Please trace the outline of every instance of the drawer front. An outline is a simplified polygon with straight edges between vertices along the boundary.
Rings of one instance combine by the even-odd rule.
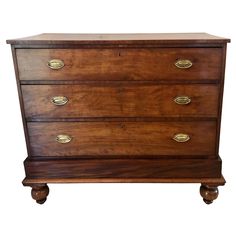
[[[112,80],[177,80],[218,80],[221,76],[222,48],[158,48],[154,49],[16,49],[19,73],[20,80]],[[179,67],[187,66],[193,65],[189,68],[178,68],[175,64],[177,61]],[[54,58],[62,61],[52,61]],[[48,65],[49,60],[51,62],[49,66]],[[186,60],[180,62],[179,60]],[[52,69],[48,66],[54,67]]]
[[[41,123],[37,122],[28,122],[29,137],[32,156],[80,156],[99,155],[103,156],[130,155],[215,155],[215,150],[216,122],[151,122],[147,123],[143,122],[69,122],[65,123],[61,122],[45,122]]]
[[[148,85],[121,84],[117,85],[108,84],[98,85],[100,84],[87,85],[22,85],[25,112],[27,118],[61,118],[92,117],[166,117],[184,117],[188,116],[193,117],[217,117],[218,105],[218,93],[219,87],[216,85]]]

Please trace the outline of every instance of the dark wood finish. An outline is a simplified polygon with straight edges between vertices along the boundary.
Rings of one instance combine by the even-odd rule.
[[[166,178],[113,178],[61,178],[36,178],[38,179],[32,178],[25,178],[22,183],[26,186],[37,183],[68,183],[207,183],[212,185],[213,184],[218,186],[222,186],[225,184],[225,180],[223,176],[222,176],[218,178]]]
[[[215,186],[205,185],[201,185],[200,190],[200,195],[202,196],[203,200],[206,204],[210,204],[216,199],[217,199],[219,192],[217,187]]]
[[[37,123],[31,122],[27,124],[29,132],[30,144],[32,156],[63,156],[90,155],[184,155],[215,155],[215,146],[216,122],[148,122],[64,122]],[[186,133],[190,136],[190,140],[184,143],[179,143],[173,140],[174,135],[179,133]],[[62,133],[72,137],[72,141],[65,144],[58,143],[55,138]]]
[[[81,159],[77,158],[60,160],[56,159],[40,160],[30,160],[28,158],[25,162],[26,177],[30,179],[36,178],[63,178],[67,179],[74,178],[127,178],[220,178],[221,174],[221,160],[217,159],[176,159],[169,157],[171,158],[141,159],[107,159],[103,158],[97,159]]]
[[[222,106],[223,100],[224,84],[225,70],[226,58],[226,54],[227,44],[225,44],[222,49],[223,53],[223,58],[221,68],[222,66],[222,75],[221,73],[222,80],[220,82],[220,94],[218,103],[219,103],[218,109],[218,113],[217,132],[216,138],[217,142],[216,147],[216,153],[219,153],[220,134],[221,122]]]
[[[125,44],[132,45],[140,44],[143,48],[145,45],[152,44],[154,45],[159,44],[166,45],[170,44],[172,45],[177,43],[186,45],[190,43],[195,44],[220,44],[230,42],[230,39],[215,36],[205,33],[169,33],[129,34],[63,34],[59,34],[52,33],[48,34],[42,34],[34,36],[23,38],[17,39],[7,40],[7,43],[21,45],[44,45],[46,44],[49,48],[53,45],[71,45],[69,46],[78,45],[94,45],[99,44],[103,46],[108,44],[119,45]]]
[[[46,183],[120,182],[187,183],[202,183],[200,192],[205,202],[210,204],[218,195],[217,187],[226,183],[221,173],[221,160],[218,156],[226,51],[226,43],[231,40],[202,33],[193,34],[82,34],[47,34],[7,41],[11,44],[23,121],[29,157],[25,160],[26,177],[22,184],[32,187],[32,196],[39,203],[44,203],[49,192]],[[65,106],[55,107],[50,102],[51,96],[66,95],[70,100]],[[173,96],[184,95],[191,97],[192,102],[184,107],[173,103]],[[64,60],[65,66],[59,70],[53,70],[47,67],[47,62],[54,58]],[[175,133],[188,133],[192,139],[185,143],[176,143],[172,138]],[[173,64],[179,59],[190,59],[194,65],[188,69],[179,69]],[[55,141],[56,135],[64,133],[71,135],[73,140],[67,144],[60,144]]]
[[[47,197],[49,193],[49,189],[47,185],[48,184],[34,184],[30,186],[32,187],[31,194],[32,198],[39,204],[43,204],[47,199]]]
[[[188,116],[190,117],[113,117],[109,118],[105,117],[101,117],[71,118],[27,118],[28,123],[29,122],[164,122],[172,122],[176,121],[176,122],[201,121],[212,121],[216,122],[218,118],[208,117],[192,117]]]
[[[171,86],[167,85],[123,84],[118,85],[116,84],[94,84],[72,85],[26,85],[22,86],[23,97],[26,115],[27,118],[65,118],[88,117],[189,117],[217,117],[218,107],[218,99],[219,87],[216,85],[175,85]],[[69,101],[65,105],[61,106],[54,105],[50,100],[55,96],[63,96],[67,97]],[[174,102],[175,97],[184,95],[191,97],[191,103],[187,105],[179,105]]]
[[[19,75],[20,80],[108,80],[112,81],[123,80],[161,80],[163,79],[168,80],[173,79],[186,80],[209,79],[216,80],[220,79],[221,69],[220,65],[222,60],[222,48],[177,48],[170,50],[168,48],[150,49],[118,49],[103,49],[101,50],[95,49],[17,49],[16,52],[18,61]],[[52,59],[60,59],[64,61],[65,66],[58,70],[52,70],[47,65],[48,61]],[[179,59],[188,59],[192,61],[193,67],[186,69],[180,69],[175,66],[175,62]]]
[[[14,68],[15,72],[16,80],[18,95],[20,106],[21,111],[21,115],[24,131],[25,138],[26,142],[27,152],[29,156],[31,155],[31,151],[29,145],[29,137],[27,128],[26,123],[25,111],[24,106],[22,91],[21,89],[19,76],[19,72],[18,68],[17,63],[16,51],[14,45],[11,45],[12,56],[13,58]]]
[[[102,84],[115,84],[118,86],[120,86],[124,84],[138,84],[155,85],[159,84],[160,85],[189,85],[194,84],[192,85],[199,84],[207,84],[205,85],[219,84],[219,81],[210,79],[211,80],[205,79],[189,80],[171,79],[170,80],[166,80],[148,81],[88,81],[70,80],[22,80],[20,81],[20,85],[74,85],[89,84],[93,84],[97,83]]]

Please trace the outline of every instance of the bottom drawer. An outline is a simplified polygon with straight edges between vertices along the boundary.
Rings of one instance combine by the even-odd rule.
[[[31,152],[31,156],[63,156],[102,156],[132,155],[136,156],[145,155],[215,155],[216,122],[208,122],[204,121],[196,122],[116,122],[111,122],[30,122],[27,124],[28,128]]]

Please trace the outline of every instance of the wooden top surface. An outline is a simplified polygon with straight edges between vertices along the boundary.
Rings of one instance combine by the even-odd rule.
[[[71,44],[75,45],[86,44],[153,44],[188,43],[223,43],[230,42],[230,39],[215,36],[205,33],[161,33],[139,34],[73,34],[51,33],[42,34],[18,39],[7,40],[7,43],[12,44],[30,45],[45,44],[53,45],[56,44]]]

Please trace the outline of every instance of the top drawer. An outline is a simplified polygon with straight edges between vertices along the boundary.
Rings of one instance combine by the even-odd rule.
[[[163,48],[141,49],[118,49],[18,49],[16,50],[19,73],[20,80],[88,80],[108,80],[112,81],[119,80],[203,80],[220,80],[221,72],[222,48]],[[61,60],[59,62],[53,63],[53,59]],[[50,65],[56,67],[53,70]],[[52,63],[48,65],[50,60]]]

